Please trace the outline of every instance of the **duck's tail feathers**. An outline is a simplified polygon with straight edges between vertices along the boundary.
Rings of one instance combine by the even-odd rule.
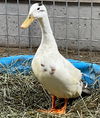
[[[88,83],[83,83],[82,93],[84,94],[91,95],[91,90],[88,86]]]

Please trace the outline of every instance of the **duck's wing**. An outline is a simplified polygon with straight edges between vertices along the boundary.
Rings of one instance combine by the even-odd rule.
[[[64,62],[64,66],[66,69],[69,68],[69,72],[72,76],[72,78],[75,82],[79,82],[82,83],[82,93],[86,95],[86,94],[90,95],[91,93],[91,89],[87,86],[89,85],[84,84],[82,81],[82,75],[81,71],[72,65],[72,63],[71,63],[66,59],[63,57],[62,57]],[[68,70],[67,69],[67,71],[68,71]]]
[[[61,58],[62,58],[65,70],[66,68],[68,72],[72,75],[74,80],[79,81],[81,80],[82,76],[82,74],[80,70],[78,69],[70,62],[62,56]]]

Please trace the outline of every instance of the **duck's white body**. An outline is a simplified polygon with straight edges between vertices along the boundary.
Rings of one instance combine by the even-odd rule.
[[[53,95],[58,97],[61,98],[71,98],[76,97],[81,95],[82,91],[82,86],[83,86],[81,81],[81,77],[82,75],[80,71],[76,68],[67,60],[59,53],[55,40],[55,39],[52,32],[49,22],[47,12],[44,17],[42,19],[38,19],[41,27],[42,33],[42,40],[40,45],[38,49],[32,62],[32,68],[35,75],[40,82],[47,91]]]

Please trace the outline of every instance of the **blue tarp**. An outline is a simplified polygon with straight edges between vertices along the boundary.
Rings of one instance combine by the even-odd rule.
[[[18,56],[2,57],[0,59],[0,73],[6,73],[13,74],[20,73],[25,74],[29,74],[31,70],[31,62],[34,57],[33,55],[18,55]],[[95,84],[96,86],[96,87],[100,85],[100,65],[95,64],[81,61],[70,59],[69,60],[76,68],[80,69],[83,74],[83,77],[82,78],[84,82],[88,83],[89,86],[91,86]]]

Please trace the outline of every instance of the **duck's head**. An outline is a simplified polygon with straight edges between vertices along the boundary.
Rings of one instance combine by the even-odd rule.
[[[24,29],[29,27],[34,20],[43,18],[43,16],[44,18],[47,13],[46,7],[42,4],[40,3],[36,3],[32,5],[29,11],[29,13],[25,21],[22,23],[21,28],[25,28]]]

